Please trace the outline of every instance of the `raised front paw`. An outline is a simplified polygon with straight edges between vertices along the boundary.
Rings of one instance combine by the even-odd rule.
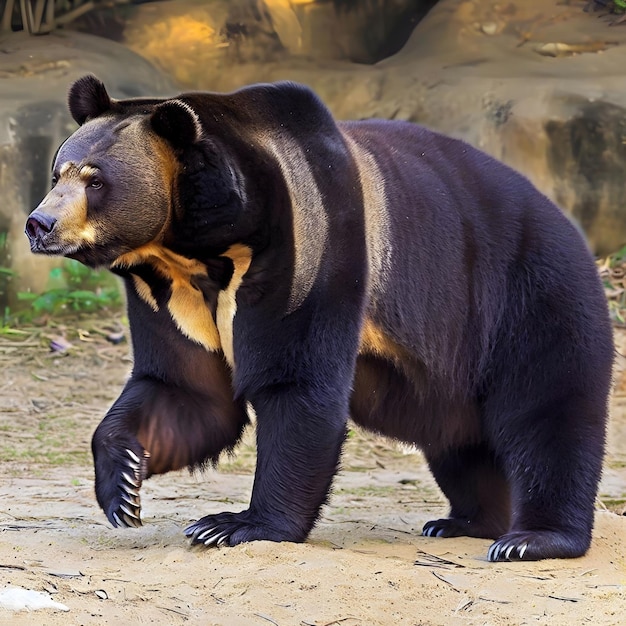
[[[113,527],[138,527],[142,526],[141,516],[140,487],[148,472],[147,468],[149,453],[140,448],[136,452],[128,447],[123,447],[110,455],[110,449],[103,453],[93,453],[96,457],[96,495],[99,503]]]
[[[191,543],[197,545],[204,545],[208,547],[233,546],[246,542],[261,540],[280,542],[281,541],[303,541],[305,537],[300,537],[286,530],[279,530],[260,523],[251,512],[247,510],[239,513],[232,513],[228,512],[205,516],[185,529],[185,535],[191,539]]]

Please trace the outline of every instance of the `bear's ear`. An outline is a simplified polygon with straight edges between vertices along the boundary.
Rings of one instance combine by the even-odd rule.
[[[202,136],[202,127],[198,115],[188,104],[180,100],[169,100],[156,106],[151,116],[150,121],[153,130],[176,148],[181,148],[195,144]]]
[[[88,119],[92,119],[97,117],[111,108],[112,102],[103,83],[99,79],[92,75],[87,75],[74,82],[69,91],[68,99],[69,109],[74,120],[80,125],[84,124]]]

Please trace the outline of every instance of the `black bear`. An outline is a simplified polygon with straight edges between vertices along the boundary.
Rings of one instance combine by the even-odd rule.
[[[28,218],[26,229],[33,253],[69,256],[91,266],[106,266],[125,279],[134,355],[133,374],[92,438],[98,501],[115,527],[140,525],[140,482],[152,474],[216,462],[221,452],[234,447],[247,422],[247,404],[255,410],[258,459],[250,505],[244,512],[208,515],[185,529],[194,544],[231,545],[253,540],[304,541],[316,522],[336,474],[349,416],[361,426],[420,447],[451,506],[450,517],[426,523],[423,535],[445,537],[464,535],[496,539],[487,554],[490,561],[581,556],[589,547],[603,456],[613,354],[611,325],[594,261],[576,227],[520,174],[466,144],[410,123],[376,120],[338,123],[310,89],[291,83],[253,85],[229,94],[189,93],[170,99],[111,99],[101,81],[89,76],[76,81],[69,93],[70,114],[81,127],[62,144],[54,162],[52,190]]]

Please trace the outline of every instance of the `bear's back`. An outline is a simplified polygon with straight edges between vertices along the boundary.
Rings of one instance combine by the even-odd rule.
[[[359,146],[359,159],[373,159],[380,174],[388,232],[385,242],[387,256],[383,276],[374,276],[369,315],[374,324],[389,330],[392,340],[408,348],[421,361],[427,363],[432,370],[449,371],[455,354],[464,354],[463,365],[451,378],[465,381],[472,370],[482,369],[495,340],[515,335],[518,327],[534,328],[530,318],[539,301],[544,309],[558,311],[558,315],[543,319],[544,328],[555,323],[554,332],[596,339],[600,352],[610,351],[610,332],[602,290],[594,262],[581,234],[560,209],[534,187],[524,176],[492,157],[459,140],[436,133],[419,125],[398,121],[368,120],[338,124],[348,143]]]

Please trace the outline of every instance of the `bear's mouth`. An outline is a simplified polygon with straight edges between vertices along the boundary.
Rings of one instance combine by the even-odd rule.
[[[104,266],[108,266],[106,260],[99,259],[95,250],[89,247],[78,245],[64,244],[44,239],[30,239],[30,249],[32,253],[45,256],[50,256],[63,257],[77,261],[93,269]]]
[[[73,246],[59,243],[50,237],[38,238],[32,239],[29,235],[30,247],[31,253],[50,256],[62,256],[70,258],[74,258],[73,255],[78,254],[80,251],[78,246]]]
[[[32,253],[41,255],[52,256],[61,256],[70,258],[74,258],[74,255],[80,255],[80,245],[59,242],[52,233],[44,236],[32,236],[27,227],[26,233],[29,239],[30,249]]]

